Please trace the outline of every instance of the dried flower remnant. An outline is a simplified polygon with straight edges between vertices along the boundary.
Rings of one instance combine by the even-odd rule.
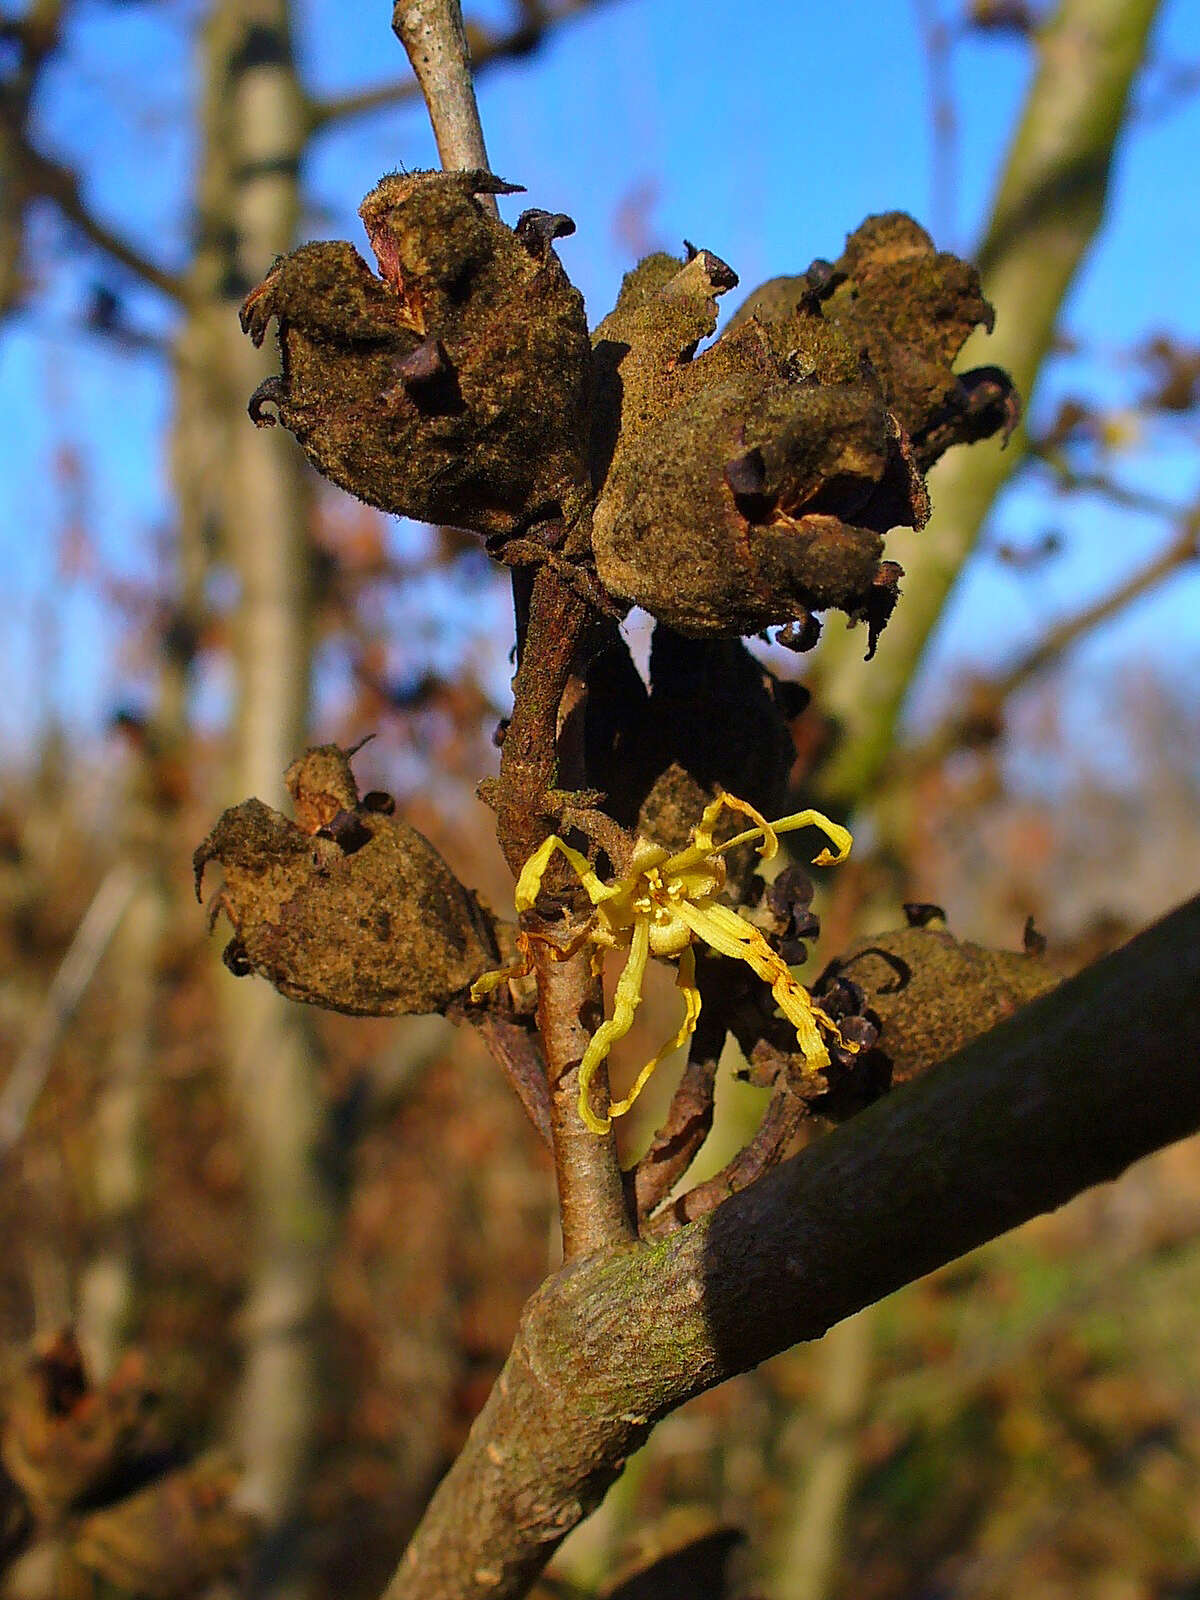
[[[992,369],[957,379],[948,366],[972,326],[991,317],[973,269],[952,256],[938,254],[912,219],[893,213],[864,223],[837,264],[763,287],[715,344],[696,357],[696,345],[716,327],[716,297],[737,281],[726,265],[704,251],[685,263],[652,256],[627,278],[616,308],[597,330],[593,471],[600,485],[592,530],[597,572],[609,592],[689,634],[738,634],[799,620],[807,625],[788,636],[794,644],[815,642],[810,613],[832,607],[869,624],[871,648],[895,601],[899,568],[882,560],[883,536],[894,526],[922,527],[929,513],[922,472],[950,443],[984,436],[1011,422],[1011,385]]]
[[[247,1556],[256,1530],[254,1520],[234,1499],[240,1477],[233,1465],[215,1454],[163,1476],[145,1488],[83,1518],[67,1550],[65,1579],[74,1579],[76,1573],[87,1582],[150,1600],[174,1600],[208,1591],[214,1580],[233,1573]],[[83,1587],[80,1592],[90,1594],[96,1590]]]
[[[553,240],[574,230],[569,217],[527,211],[513,231],[477,202],[479,193],[515,193],[517,188],[482,172],[418,172],[386,176],[359,208],[380,272],[376,277],[349,242],[311,242],[279,260],[242,306],[243,328],[260,344],[272,316],[278,319],[282,374],[263,385],[251,400],[250,415],[261,426],[272,424],[271,404],[320,472],[375,507],[417,519],[463,527],[500,541],[546,524],[571,524],[588,501],[587,445],[590,351],[584,306],[553,251]]]
[[[0,1440],[0,1457],[7,1472],[23,1492],[39,1522],[52,1526],[73,1510],[137,1476],[145,1460],[161,1457],[165,1442],[155,1392],[140,1352],[129,1352],[104,1384],[92,1385],[74,1334],[67,1328],[40,1340],[11,1390]]]
[[[749,803],[722,793],[706,808],[686,848],[674,853],[644,837],[638,839],[621,876],[604,884],[583,856],[556,835],[549,836],[527,862],[516,885],[515,902],[519,914],[533,909],[552,855],[561,853],[576,873],[594,908],[583,927],[565,947],[527,931],[517,936],[521,958],[511,966],[483,975],[472,987],[472,999],[478,1000],[509,979],[525,975],[531,970],[531,939],[542,938],[562,960],[591,944],[597,965],[606,949],[627,949],[626,964],[616,986],[612,1014],[593,1034],[579,1068],[579,1113],[589,1130],[603,1135],[613,1118],[628,1111],[658,1064],[693,1035],[702,1004],[695,973],[695,947],[698,942],[727,957],[744,962],[766,984],[793,1029],[808,1071],[817,1072],[831,1059],[821,1029],[838,1039],[837,1027],[794,976],[760,931],[720,898],[726,879],[724,855],[742,844],[755,843],[763,859],[770,860],[778,851],[778,834],[814,825],[824,831],[836,849],[823,848],[813,864],[834,865],[845,859],[853,842],[848,831],[811,809],[769,823]],[[590,1085],[597,1068],[632,1026],[650,956],[678,961],[677,984],[684,998],[684,1020],[676,1033],[641,1071],[628,1095],[597,1113],[590,1100]],[[725,809],[750,817],[755,825],[718,845],[712,832]]]
[[[373,791],[370,806],[360,803],[347,752],[333,744],[314,748],[291,765],[286,776],[298,820],[292,821],[254,798],[226,811],[193,856],[198,896],[206,864],[216,859],[224,869],[224,882],[211,907],[212,921],[224,910],[236,934],[226,954],[231,971],[260,973],[289,997],[351,1014],[376,1015],[442,1012],[498,957],[492,919],[423,835],[387,811]]]
[[[831,965],[813,988],[823,1006],[835,1014],[844,1007],[839,992],[855,992],[854,1011],[868,1014],[879,1030],[878,1042],[863,1063],[869,1072],[882,1067],[882,1082],[895,1086],[912,1080],[1059,983],[1059,976],[1040,959],[1040,952],[994,950],[954,938],[945,928],[921,924],[865,938]]]

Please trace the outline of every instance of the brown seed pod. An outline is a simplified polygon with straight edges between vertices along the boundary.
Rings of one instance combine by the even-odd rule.
[[[715,297],[733,282],[730,270],[703,251],[667,278],[663,258],[651,258],[626,284],[617,308],[597,332],[597,425],[610,415],[619,385],[619,422],[594,516],[593,545],[598,575],[610,594],[643,607],[682,634],[745,634],[833,605],[853,616],[874,614],[884,531],[897,524],[922,525],[929,508],[905,433],[887,405],[878,376],[851,345],[815,311],[781,340],[752,318],[693,360],[696,341],[715,327]]]
[[[812,273],[769,281],[752,294],[740,309],[733,325],[753,317],[770,331],[777,346],[791,344],[800,329],[817,317],[840,333],[856,354],[866,355],[878,377],[887,405],[911,440],[914,459],[923,473],[953,444],[984,438],[999,430],[1010,432],[1019,415],[1019,403],[1009,378],[996,368],[982,368],[955,375],[951,366],[975,326],[991,330],[994,312],[982,295],[976,268],[950,253],[937,251],[925,230],[905,213],[891,212],[870,217],[848,237],[842,257],[828,269],[818,295],[813,292]]]
[[[246,1555],[256,1528],[253,1519],[233,1502],[239,1476],[230,1463],[215,1454],[163,1476],[143,1489],[81,1519],[68,1550],[70,1564],[119,1593],[140,1596],[147,1600],[176,1600],[205,1591],[217,1578],[235,1571]]]
[[[311,243],[280,259],[242,307],[242,325],[257,345],[277,317],[283,373],[262,385],[250,402],[250,415],[261,427],[274,423],[271,404],[320,472],[374,506],[420,520],[470,528],[489,538],[506,538],[549,520],[573,521],[588,498],[587,448],[590,351],[582,296],[570,285],[551,243],[573,227],[565,216],[529,211],[513,231],[478,203],[476,195],[515,189],[483,172],[419,172],[385,176],[359,208],[381,276],[345,241]]]
[[[944,929],[915,925],[862,940],[828,969],[814,991],[820,998],[830,984],[850,982],[862,991],[863,1007],[881,1026],[877,1049],[886,1062],[888,1080],[894,1086],[915,1078],[1060,982],[1060,977],[1034,954],[992,949],[956,939]]]
[[[236,970],[258,972],[288,997],[359,1016],[441,1012],[498,958],[491,917],[422,834],[394,816],[361,806],[346,751],[323,745],[291,765],[287,776],[301,826],[253,798],[225,812],[193,856],[198,895],[207,862],[220,861],[225,881],[210,910],[213,921],[224,910],[235,931]]]

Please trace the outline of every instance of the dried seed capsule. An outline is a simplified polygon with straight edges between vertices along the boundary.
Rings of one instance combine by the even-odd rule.
[[[715,297],[730,285],[730,270],[702,251],[684,266],[654,256],[626,281],[617,309],[597,330],[597,427],[613,441],[609,458],[594,453],[593,468],[605,472],[593,519],[593,548],[598,576],[611,595],[642,607],[683,634],[746,634],[833,606],[853,616],[876,615],[882,536],[894,524],[923,524],[929,507],[905,434],[887,405],[879,379],[850,343],[824,322],[817,301],[782,341],[752,318],[693,360],[696,342],[715,327]]]
[[[833,266],[819,306],[814,302],[810,275],[770,280],[751,295],[738,312],[733,325],[753,317],[785,345],[809,316],[818,314],[869,359],[881,383],[886,402],[912,441],[913,456],[923,473],[953,444],[981,439],[1001,430],[1012,432],[1020,405],[1007,375],[992,367],[955,374],[951,366],[974,327],[992,328],[993,310],[982,295],[976,268],[952,254],[937,251],[925,230],[904,213],[892,212],[870,217],[847,238],[845,252]]]
[[[588,499],[587,447],[590,352],[584,306],[553,251],[553,240],[570,231],[570,220],[558,214],[529,213],[514,232],[477,202],[480,192],[511,192],[513,187],[481,172],[420,172],[386,176],[364,200],[360,212],[380,268],[377,277],[347,242],[311,243],[280,259],[242,306],[243,328],[260,344],[272,316],[277,317],[283,372],[260,388],[251,402],[251,416],[262,426],[276,419],[262,407],[270,402],[320,472],[372,505],[420,520],[470,528],[489,538],[508,538],[548,519],[574,519]]]
[[[863,992],[863,1008],[882,1026],[876,1048],[886,1060],[889,1080],[894,1086],[914,1078],[1058,983],[1058,975],[1033,954],[994,950],[956,939],[943,929],[914,925],[862,940],[828,970],[813,992],[827,1005],[834,986],[851,982]]]
[[[237,971],[254,970],[289,997],[352,1014],[375,1015],[442,1011],[496,960],[498,952],[490,917],[422,834],[392,815],[360,805],[346,753],[333,745],[312,750],[288,769],[299,823],[252,799],[226,811],[194,855],[198,894],[207,862],[220,861],[225,882],[212,906],[213,919],[224,910],[236,933]]]

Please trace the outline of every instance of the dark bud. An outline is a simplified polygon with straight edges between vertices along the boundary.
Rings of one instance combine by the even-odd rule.
[[[244,947],[237,938],[232,938],[223,950],[221,958],[226,968],[236,977],[242,977],[250,975],[252,966]]]
[[[251,395],[247,408],[250,418],[257,428],[275,427],[279,419],[277,415],[263,410],[264,406],[270,404],[278,408],[287,397],[283,379],[279,374],[267,378],[261,382]]]
[[[704,267],[714,291],[723,293],[738,286],[739,278],[735,271],[726,263],[712,252],[702,249],[695,253],[702,258]]]
[[[317,836],[333,840],[345,855],[351,855],[370,841],[372,835],[359,816],[352,811],[340,810],[316,831]]]
[[[370,812],[388,815],[394,814],[395,808],[395,799],[385,791],[374,790],[368,792],[362,797],[361,804],[362,808]]]
[[[458,415],[464,411],[465,405],[457,373],[440,339],[430,336],[411,352],[397,361],[395,370],[411,402],[426,417]]]
[[[998,367],[990,366],[971,370],[961,375],[960,381],[966,393],[967,414],[961,437],[966,441],[978,438],[987,438],[999,430],[1003,445],[1007,443],[1021,418],[1022,410],[1020,395],[1008,374]]]
[[[847,1018],[861,1014],[865,1005],[865,992],[859,984],[838,974],[822,991],[820,998],[822,1007],[841,1026]]]
[[[812,613],[807,611],[781,628],[775,636],[775,643],[799,653],[805,653],[814,648],[819,640],[821,632],[821,621]]]
[[[502,748],[511,720],[507,718],[500,718],[497,723],[492,734],[492,743],[497,748]]]
[[[793,919],[799,910],[810,905],[814,892],[814,882],[804,868],[798,865],[791,865],[780,872],[768,887],[766,893],[767,903],[773,914],[783,919]]]
[[[905,902],[902,907],[908,928],[924,928],[936,921],[946,922],[946,914],[943,908],[937,904],[924,902]]]
[[[769,941],[777,944],[778,952],[785,963],[791,966],[804,965],[808,957],[808,947],[800,937]],[[804,930],[808,938],[815,938],[819,933],[819,921],[811,912],[806,919],[812,926]]]
[[[761,451],[755,447],[729,461],[724,468],[724,476],[739,511],[748,523],[765,522],[770,516],[774,498],[768,493],[765,463]]]
[[[818,304],[830,295],[841,281],[834,265],[825,258],[816,258],[810,265],[804,275],[807,287],[804,298],[811,304]]]
[[[774,678],[772,682],[772,691],[774,700],[785,720],[790,722],[804,713],[811,703],[811,692],[806,686],[789,680]]]
[[[445,349],[440,339],[431,337],[426,339],[411,352],[398,360],[396,364],[397,375],[407,388],[421,387],[447,372],[449,364]]]
[[[573,235],[577,229],[573,219],[562,213],[552,213],[537,209],[529,209],[522,213],[516,225],[515,232],[518,239],[531,255],[544,262],[549,254],[553,243],[557,239]]]
[[[1041,933],[1036,929],[1033,914],[1027,917],[1023,931],[1023,947],[1026,954],[1033,956],[1040,956],[1044,954],[1047,944],[1046,936]]]

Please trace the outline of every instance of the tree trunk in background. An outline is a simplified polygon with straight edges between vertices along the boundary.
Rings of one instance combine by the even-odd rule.
[[[155,751],[143,740],[133,752],[123,807],[122,855],[137,873],[137,884],[113,942],[108,966],[114,1022],[93,1120],[93,1190],[90,1209],[97,1236],[96,1250],[82,1273],[78,1293],[79,1339],[94,1376],[109,1376],[130,1334],[143,1275],[139,1233],[147,1176],[146,1106],[158,1050],[163,990],[161,971],[171,913],[180,898],[171,892],[166,865],[173,816],[161,807]]]
[[[977,255],[985,294],[995,307],[996,327],[990,338],[978,333],[967,343],[961,365],[994,364],[1009,370],[1027,406],[1070,288],[1102,221],[1114,148],[1123,124],[1133,79],[1144,56],[1158,0],[1061,0],[1056,15],[1038,34],[1039,67],[1004,169],[991,219]],[[843,742],[821,775],[819,789],[828,804],[851,809],[864,803],[894,747],[898,717],[930,636],[992,503],[1024,455],[1024,429],[1019,429],[1005,450],[994,440],[951,451],[929,477],[935,514],[926,530],[888,551],[900,554],[906,571],[902,598],[871,663],[865,665],[862,630],[830,632],[818,653],[814,686],[820,706],[843,726]]]
[[[256,431],[244,413],[249,394],[273,368],[273,352],[257,352],[240,331],[236,311],[244,294],[294,242],[298,212],[298,165],[306,134],[285,0],[217,0],[204,39],[206,137],[211,143],[202,229],[216,266],[209,304],[211,349],[223,401],[221,529],[225,555],[240,586],[235,620],[236,710],[227,797],[282,804],[284,768],[304,748],[308,707],[311,618],[308,478],[298,450],[284,429]],[[318,1375],[323,1276],[333,1224],[333,1201],[320,1174],[318,1155],[322,1121],[316,1044],[309,1013],[255,981],[220,984],[228,1041],[230,1080],[242,1126],[252,1214],[253,1279],[244,1316],[245,1370],[234,1418],[235,1445],[246,1468],[244,1500],[265,1516],[270,1531],[253,1592],[276,1595],[301,1592],[284,1570],[287,1535],[310,1454],[320,1390]]]
[[[985,294],[996,309],[995,333],[973,335],[960,365],[995,364],[1010,371],[1027,407],[1069,291],[1102,221],[1114,148],[1125,119],[1133,80],[1143,59],[1158,0],[1063,0],[1038,38],[1039,65],[1004,168],[990,220],[977,255]],[[935,516],[900,552],[906,572],[901,603],[880,641],[876,659],[865,664],[862,630],[829,631],[817,655],[814,687],[819,705],[843,727],[842,743],[817,778],[824,803],[850,811],[873,807],[879,836],[896,840],[903,832],[904,795],[885,795],[880,809],[877,781],[896,747],[899,716],[931,635],[998,494],[1025,456],[1024,426],[1004,449],[994,440],[951,451],[929,477]],[[806,1459],[793,1461],[772,1579],[780,1600],[824,1600],[835,1591],[842,1526],[857,1480],[857,1433],[871,1405],[867,1312],[831,1331],[822,1348],[830,1370],[819,1401],[791,1427],[807,1446]]]
[[[782,1447],[785,1499],[777,1520],[778,1538],[769,1587],[774,1600],[827,1600],[836,1593],[848,1508],[857,1481],[860,1432],[868,1414],[871,1397],[871,1357],[874,1308],[869,1307],[829,1330],[812,1356],[818,1367],[814,1400],[789,1423]]]

